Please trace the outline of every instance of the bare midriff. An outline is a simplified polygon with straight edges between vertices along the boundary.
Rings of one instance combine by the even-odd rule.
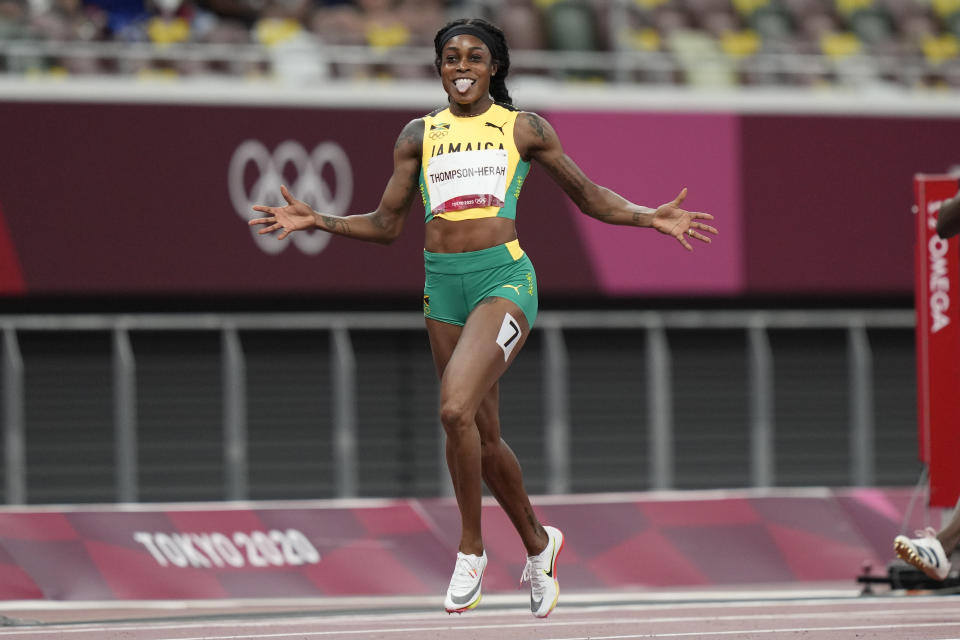
[[[514,219],[492,217],[469,220],[451,221],[440,218],[434,218],[426,225],[424,246],[425,250],[435,253],[458,253],[481,250],[509,242],[517,238]]]

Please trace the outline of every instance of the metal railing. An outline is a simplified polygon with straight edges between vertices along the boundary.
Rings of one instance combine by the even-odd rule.
[[[912,329],[916,320],[911,310],[807,311],[670,311],[542,312],[534,331],[542,333],[542,369],[547,491],[566,494],[571,488],[571,409],[568,403],[569,360],[563,332],[576,329],[645,331],[649,443],[649,485],[653,490],[674,488],[673,395],[671,384],[671,349],[665,331],[674,329],[746,331],[747,338],[751,485],[770,488],[775,482],[774,357],[767,332],[774,329],[808,330],[845,329],[849,368],[848,373],[851,457],[849,482],[855,486],[872,486],[875,477],[872,351],[867,329]],[[3,338],[2,388],[6,502],[23,505],[27,498],[27,482],[24,363],[17,336],[20,331],[96,331],[113,333],[112,348],[115,494],[120,502],[138,501],[136,363],[129,335],[137,331],[212,331],[220,333],[223,389],[223,458],[225,471],[224,498],[234,500],[248,499],[247,416],[247,388],[245,355],[237,332],[247,330],[320,330],[330,332],[332,438],[335,492],[338,497],[354,497],[358,491],[357,372],[350,332],[358,330],[424,331],[423,318],[417,313],[369,312],[359,313],[64,315],[0,316]]]

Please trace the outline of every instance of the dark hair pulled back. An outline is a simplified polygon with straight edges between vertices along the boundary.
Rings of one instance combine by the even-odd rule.
[[[497,73],[491,78],[490,87],[490,94],[496,102],[511,105],[513,101],[506,87],[506,80],[510,67],[510,60],[509,51],[503,31],[497,26],[482,18],[462,18],[450,22],[441,28],[437,33],[434,39],[436,58],[434,63],[439,74],[442,65],[441,54],[441,49],[445,42],[443,37],[448,30],[454,27],[462,25],[469,25],[481,29],[488,34],[494,45],[491,51],[492,60],[497,66]]]

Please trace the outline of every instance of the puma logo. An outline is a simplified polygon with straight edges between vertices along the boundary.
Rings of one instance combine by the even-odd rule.
[[[501,288],[510,288],[514,289],[519,296],[519,292],[520,286],[510,285],[511,284],[506,284]]]
[[[507,123],[508,122],[505,122],[501,125],[497,125],[488,121],[486,122],[485,123],[485,127],[486,126],[498,129],[501,133],[503,135],[505,135],[503,128]]]

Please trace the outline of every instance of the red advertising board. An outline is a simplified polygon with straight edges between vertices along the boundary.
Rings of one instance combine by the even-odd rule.
[[[960,450],[960,303],[957,299],[960,276],[960,239],[941,239],[936,232],[936,222],[942,202],[957,194],[958,182],[955,176],[919,174],[914,179],[917,212],[916,225],[916,332],[918,403],[918,432],[920,457],[928,466],[930,477],[930,507],[954,507],[960,494],[960,466],[956,462],[956,452]]]

